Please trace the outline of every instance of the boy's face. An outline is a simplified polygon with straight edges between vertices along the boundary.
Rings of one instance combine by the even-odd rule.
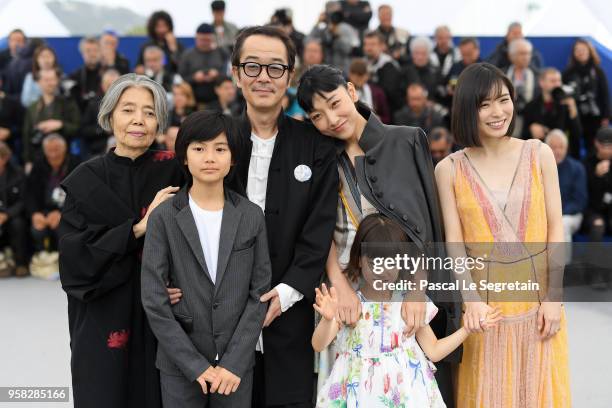
[[[207,185],[220,183],[229,172],[232,164],[232,158],[225,133],[221,133],[215,138],[207,141],[193,142],[187,147],[186,164],[193,178],[194,183],[207,184]]]

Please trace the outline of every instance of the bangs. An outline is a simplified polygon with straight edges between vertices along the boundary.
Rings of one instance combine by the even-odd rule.
[[[346,87],[347,83],[341,71],[333,67],[326,65],[314,65],[303,73],[298,86],[297,95],[297,100],[299,105],[306,113],[310,113],[314,110],[313,101],[315,94],[325,98],[324,93],[334,92],[338,87],[342,86]]]
[[[484,101],[489,100],[493,101],[501,97],[503,93],[503,89],[505,84],[504,80],[490,71],[483,72],[481,81],[477,82],[475,91],[476,101],[476,106],[479,107]],[[510,92],[510,89],[507,90]]]

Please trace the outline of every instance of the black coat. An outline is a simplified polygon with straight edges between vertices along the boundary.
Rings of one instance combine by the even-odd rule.
[[[284,282],[305,296],[263,330],[263,337],[265,376],[265,393],[269,406],[311,400],[313,393],[313,372],[314,354],[311,343],[314,326],[314,290],[318,285],[323,274],[332,239],[335,223],[339,184],[334,144],[316,131],[314,127],[288,117],[281,113],[278,120],[278,133],[268,173],[265,213],[268,240],[272,269],[272,287]],[[241,155],[235,169],[236,173],[230,187],[245,196],[252,147],[250,123],[245,113],[240,120]],[[298,181],[293,174],[297,165],[307,165],[312,171],[312,177],[304,182]]]
[[[61,210],[63,205],[63,198],[55,199],[53,198],[55,188],[51,183],[52,169],[44,157],[35,161],[31,171],[26,180],[26,198],[25,205],[27,215],[31,217],[32,214],[38,212],[46,213],[56,210]],[[79,160],[74,156],[67,154],[65,160],[56,176],[58,177],[58,183],[57,188],[59,188],[59,182],[63,181],[79,164]]]
[[[427,256],[445,257],[442,218],[427,137],[421,129],[414,127],[385,125],[374,114],[370,114],[367,124],[359,141],[360,146],[366,155],[355,157],[355,168],[357,180],[361,192],[380,213],[398,222],[410,239]],[[439,293],[428,291],[429,297],[433,299],[439,310],[430,325],[438,338],[450,335],[460,327],[461,309],[461,298],[458,292],[449,292]],[[447,405],[453,406],[451,367],[447,363],[458,363],[461,358],[462,349],[461,346],[439,363],[436,377],[440,390]],[[447,282],[451,279],[445,271],[428,271],[428,282]]]
[[[25,175],[22,169],[9,161],[6,166],[4,174],[0,175],[0,213],[6,213],[9,218],[23,215],[24,207],[25,179]]]

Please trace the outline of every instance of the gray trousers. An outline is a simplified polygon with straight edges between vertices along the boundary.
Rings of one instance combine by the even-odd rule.
[[[253,377],[253,371],[250,370],[241,377],[241,381],[236,391],[228,396],[216,393],[212,394],[204,394],[200,385],[198,382],[190,382],[183,376],[179,376],[169,375],[160,370],[160,377],[163,408],[251,408]]]

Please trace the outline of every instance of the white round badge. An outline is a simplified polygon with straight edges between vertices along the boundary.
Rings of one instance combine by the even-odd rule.
[[[301,182],[305,182],[307,181],[311,178],[312,174],[312,170],[306,165],[301,164],[303,165],[298,165],[294,170],[294,176],[297,180]]]

